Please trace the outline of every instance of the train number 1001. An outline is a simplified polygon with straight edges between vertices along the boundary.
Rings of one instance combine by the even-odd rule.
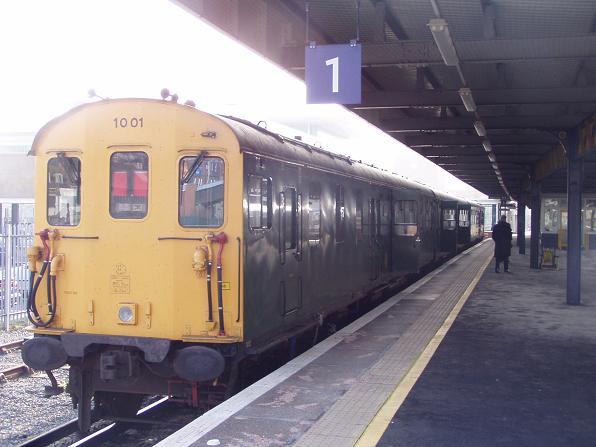
[[[124,117],[120,118],[113,118],[114,128],[122,128],[133,127],[131,128],[143,127],[143,117],[133,117],[129,118]]]

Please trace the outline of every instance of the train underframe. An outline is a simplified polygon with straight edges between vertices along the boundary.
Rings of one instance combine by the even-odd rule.
[[[38,359],[33,369],[47,370],[54,369],[67,363],[70,367],[67,390],[78,413],[79,430],[86,433],[94,420],[104,417],[134,417],[141,406],[144,397],[151,395],[169,396],[174,400],[204,410],[212,407],[229,397],[234,390],[238,375],[238,365],[244,355],[240,344],[196,345],[163,339],[158,339],[67,333],[60,336],[37,335],[23,346],[24,361],[30,358]],[[40,351],[47,353],[44,357],[47,366],[40,363]]]

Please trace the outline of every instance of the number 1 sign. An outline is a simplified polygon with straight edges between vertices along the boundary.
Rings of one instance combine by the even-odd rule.
[[[361,44],[346,44],[344,45],[333,45],[307,46],[305,50],[305,62],[307,94],[307,103],[359,104],[361,100]]]

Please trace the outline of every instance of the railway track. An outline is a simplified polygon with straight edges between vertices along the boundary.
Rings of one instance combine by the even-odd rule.
[[[31,375],[33,372],[33,370],[24,364],[18,364],[20,365],[13,366],[0,371],[0,382],[3,382],[7,380],[16,379],[22,377]]]
[[[167,414],[172,411],[172,402],[166,397],[156,401],[138,411],[136,416],[132,418],[122,418],[108,419],[112,422],[87,435],[77,435],[78,431],[77,419],[74,419],[37,436],[22,443],[17,447],[44,447],[71,436],[79,439],[72,439],[71,447],[79,446],[86,447],[98,446],[114,438],[131,427],[147,425],[174,425],[162,420],[167,418]],[[97,419],[96,423],[103,419]]]
[[[19,340],[7,343],[0,345],[0,354],[5,354],[14,350],[16,350],[21,349],[25,341],[24,339],[20,340]]]
[[[0,369],[0,383],[10,380],[31,375],[34,371],[23,363],[20,363],[16,365],[12,365],[9,367],[4,369]],[[21,349],[25,341],[24,339],[19,340],[3,344],[0,345],[0,355],[4,355]]]

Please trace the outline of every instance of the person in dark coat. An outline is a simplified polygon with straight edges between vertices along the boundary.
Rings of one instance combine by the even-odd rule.
[[[511,256],[512,238],[512,230],[510,224],[506,222],[506,216],[502,215],[499,222],[492,228],[492,238],[495,243],[494,252],[494,256],[496,260],[495,268],[495,272],[499,274],[501,261],[504,265],[504,271],[508,273],[509,271],[509,257]]]

